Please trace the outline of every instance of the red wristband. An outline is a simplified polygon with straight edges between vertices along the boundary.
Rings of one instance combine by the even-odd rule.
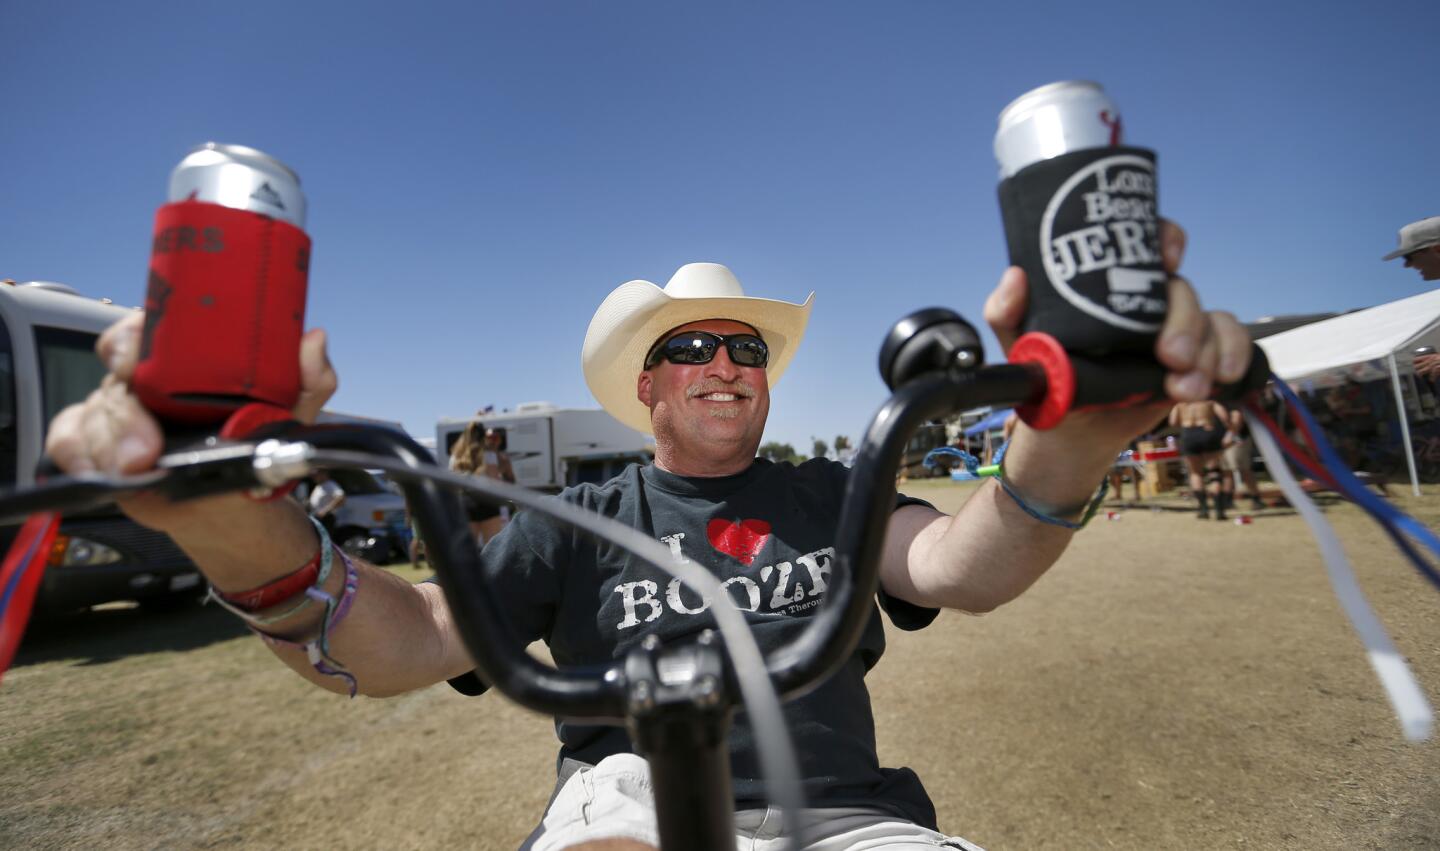
[[[244,611],[255,612],[273,607],[303,593],[316,582],[323,549],[329,542],[322,542],[322,549],[304,565],[292,573],[250,590],[235,593],[215,592],[221,599]]]

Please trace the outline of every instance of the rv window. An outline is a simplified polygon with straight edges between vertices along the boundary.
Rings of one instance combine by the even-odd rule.
[[[4,322],[0,320],[0,484],[11,486],[15,484],[17,468],[18,430],[16,411],[15,386],[11,341]]]
[[[94,352],[97,334],[50,327],[36,326],[35,333],[41,377],[43,422],[47,425],[60,410],[69,405],[81,401],[100,384],[107,370]]]

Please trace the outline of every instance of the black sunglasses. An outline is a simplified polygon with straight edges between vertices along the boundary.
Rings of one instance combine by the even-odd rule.
[[[721,335],[697,330],[681,332],[657,344],[646,357],[644,369],[651,369],[663,359],[675,364],[705,364],[712,361],[719,347],[723,343],[732,362],[739,366],[764,368],[768,362],[769,346],[759,337],[752,334]]]

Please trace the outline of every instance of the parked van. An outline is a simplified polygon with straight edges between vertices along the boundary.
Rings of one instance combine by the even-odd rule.
[[[100,382],[107,370],[93,351],[98,334],[130,311],[107,301],[85,298],[66,285],[44,282],[16,283],[0,281],[0,488],[31,486],[50,420],[66,405],[83,400]],[[117,600],[134,600],[146,605],[166,606],[198,597],[203,587],[200,575],[188,557],[165,535],[135,524],[112,505],[64,517],[35,601],[36,613],[65,611]],[[8,550],[19,526],[0,527],[0,545]]]
[[[350,469],[330,470],[332,478],[345,493],[345,499],[335,513],[334,539],[346,552],[375,564],[383,565],[406,560],[410,531],[406,518],[406,506],[403,494],[381,474],[366,470]],[[395,421],[325,410],[318,417],[318,423],[345,423],[390,429],[405,434],[404,424]],[[300,495],[305,496],[309,488],[303,488]]]
[[[631,463],[648,463],[654,454],[654,441],[649,436],[624,425],[601,409],[559,408],[548,402],[522,403],[513,411],[477,415],[486,427],[500,430],[503,436],[502,447],[509,456],[519,485],[552,493],[581,482],[603,482],[615,476]],[[447,418],[439,421],[436,428],[436,452],[438,463],[445,464],[455,443],[473,418]]]
[[[332,479],[344,491],[345,499],[334,512],[333,541],[347,553],[379,566],[406,560],[410,531],[406,519],[405,499],[380,476],[367,470],[338,468],[329,471]],[[309,496],[310,484],[303,481],[295,493],[304,502]]]

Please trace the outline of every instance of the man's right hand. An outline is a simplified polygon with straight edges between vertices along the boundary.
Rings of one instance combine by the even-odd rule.
[[[127,386],[137,364],[145,315],[138,311],[107,329],[97,341],[96,352],[110,370],[100,386],[85,400],[61,410],[49,427],[45,452],[65,473],[98,472],[113,474],[134,474],[152,469],[163,448],[163,429]],[[239,493],[175,503],[160,495],[144,494],[123,499],[120,507],[137,522],[172,534],[192,525],[206,526],[252,503]],[[302,389],[293,413],[301,422],[312,423],[338,386],[338,378],[326,354],[326,332],[314,328],[302,337],[299,354]]]
[[[381,697],[431,685],[473,670],[474,664],[459,637],[438,584],[415,584],[357,561],[363,592],[357,593],[346,620],[329,637],[330,654],[354,675],[362,693]],[[220,592],[238,592],[256,588],[294,571],[317,553],[317,536],[305,511],[292,499],[258,502],[237,493],[174,503],[155,493],[126,498],[120,505],[137,522],[168,533]],[[131,474],[150,470],[163,449],[163,429],[128,389],[136,365],[144,316],[137,312],[108,329],[97,343],[97,353],[111,370],[100,387],[83,402],[63,410],[51,424],[46,450],[63,471]],[[326,336],[318,328],[303,335],[299,354],[302,390],[293,412],[296,420],[313,423],[339,383],[326,354]],[[264,626],[268,635],[299,640],[314,638],[324,608],[310,607]],[[292,669],[320,687],[343,693],[347,687],[338,678],[320,674],[301,650],[272,643],[271,650]],[[333,570],[324,590],[341,595],[345,573]]]

